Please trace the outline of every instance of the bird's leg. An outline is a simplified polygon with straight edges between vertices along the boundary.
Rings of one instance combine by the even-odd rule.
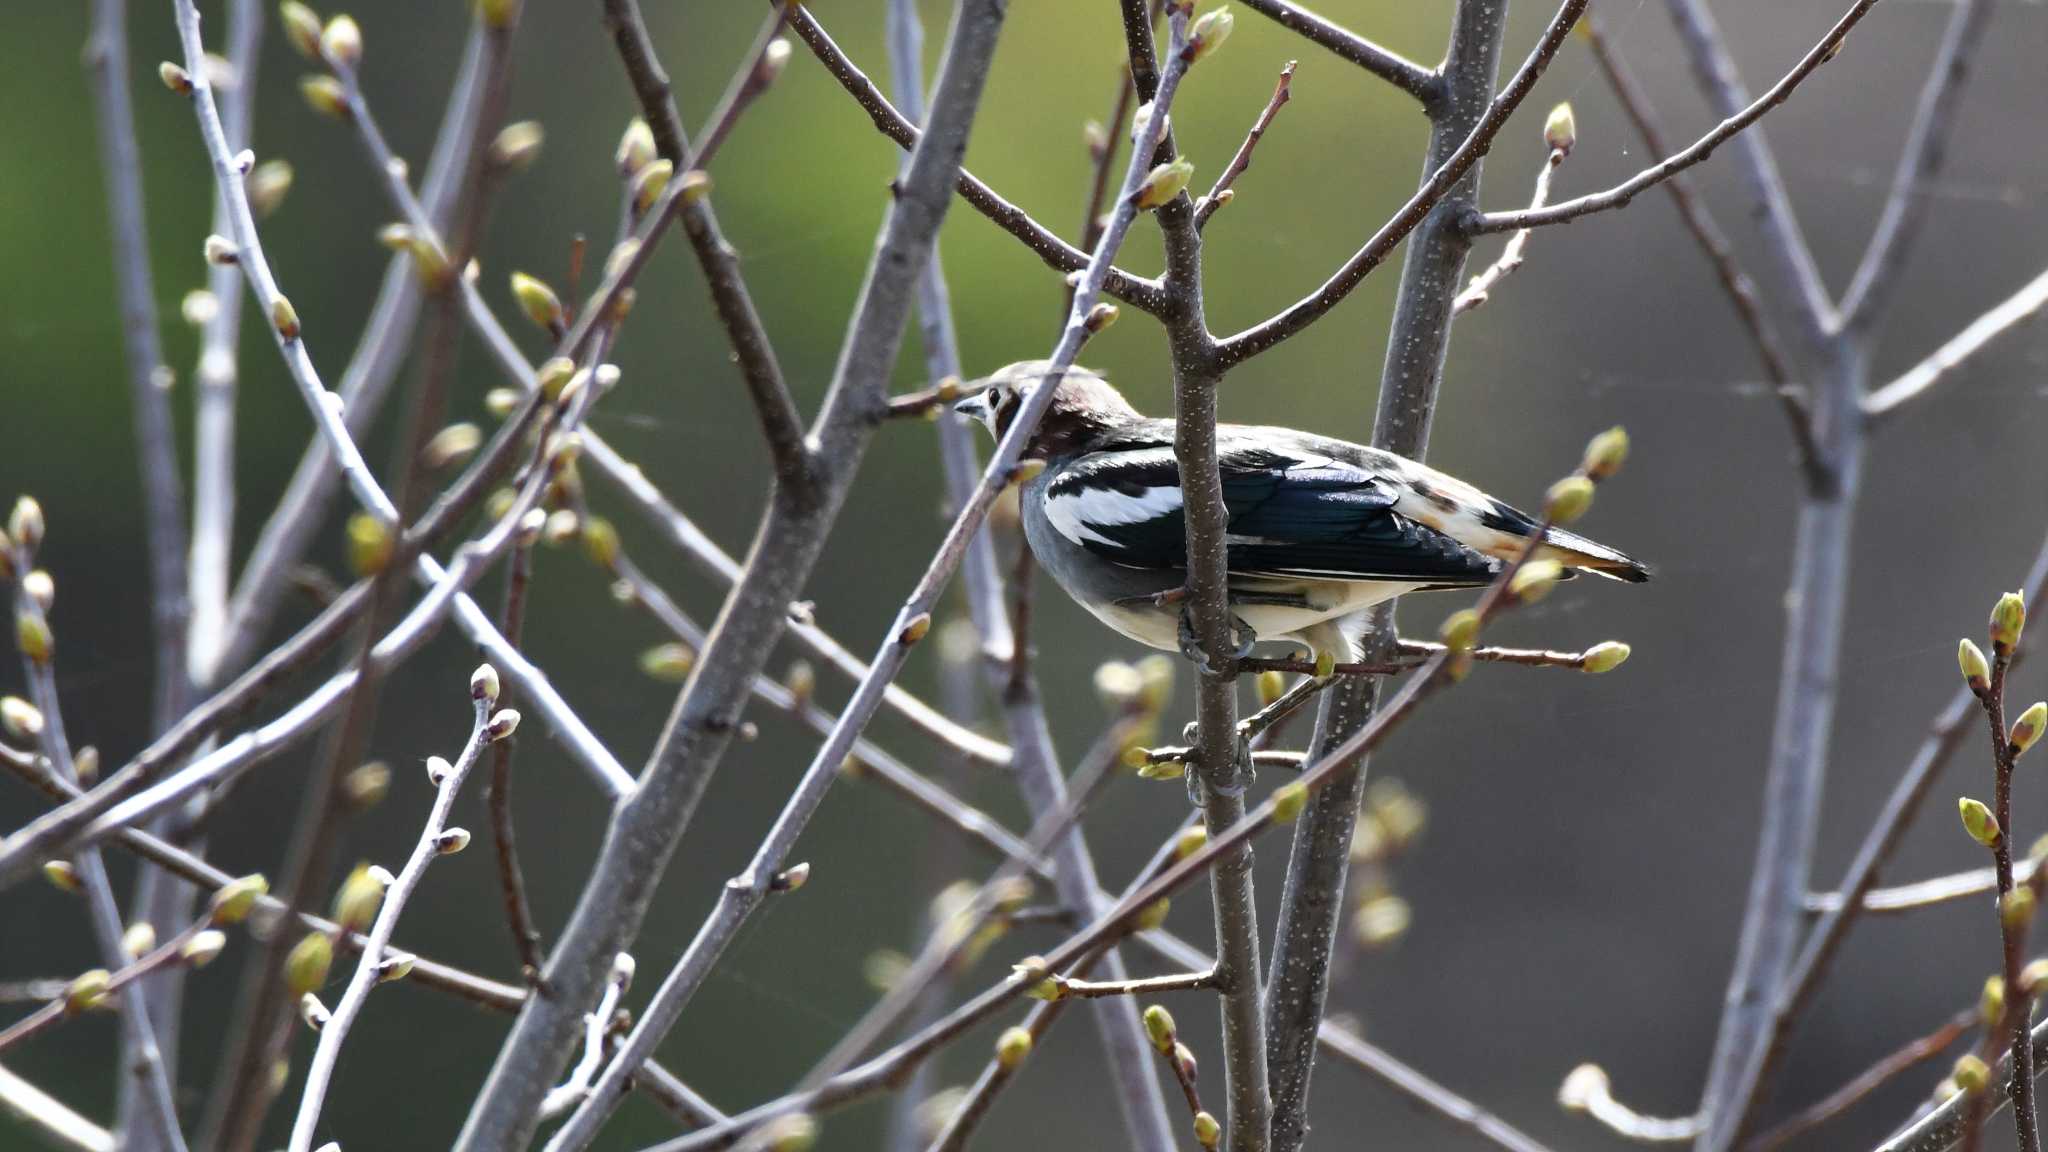
[[[1211,664],[1208,655],[1203,650],[1194,627],[1191,606],[1183,596],[1178,623],[1178,638],[1181,654],[1200,668],[1205,676],[1222,676],[1225,672]],[[1249,657],[1258,640],[1256,632],[1241,618],[1233,615],[1231,619],[1233,652],[1230,657],[1232,663]]]
[[[1205,807],[1209,789],[1202,777],[1199,760],[1199,723],[1190,722],[1183,728],[1183,740],[1187,750],[1187,758],[1184,762],[1184,779],[1190,803],[1198,809]],[[1251,737],[1240,723],[1237,730],[1234,754],[1245,767],[1242,781],[1233,787],[1213,789],[1216,795],[1236,797],[1244,795],[1248,786],[1255,781],[1254,761],[1251,744]]]

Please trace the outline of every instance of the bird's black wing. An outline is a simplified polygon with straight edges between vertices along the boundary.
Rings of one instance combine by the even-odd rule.
[[[1235,575],[1413,582],[1435,585],[1474,585],[1489,582],[1498,569],[1496,562],[1432,528],[1394,512],[1395,482],[1369,469],[1283,443],[1231,437],[1218,447],[1223,493],[1228,513],[1228,568]],[[1045,514],[1057,532],[1104,559],[1131,568],[1168,569],[1185,566],[1185,524],[1178,469],[1169,444],[1092,454],[1062,469],[1045,489]]]

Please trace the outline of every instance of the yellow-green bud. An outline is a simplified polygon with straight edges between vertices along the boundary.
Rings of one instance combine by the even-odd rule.
[[[1301,781],[1292,781],[1277,788],[1272,795],[1273,819],[1275,823],[1284,824],[1292,823],[1300,814],[1306,804],[1308,793],[1306,786]]]
[[[2014,756],[2022,755],[2034,745],[2048,727],[2048,702],[2038,701],[2025,710],[2013,724],[2008,737]]]
[[[217,889],[210,902],[209,919],[213,925],[233,925],[243,922],[260,899],[268,893],[267,879],[260,874],[249,874],[233,880]]]
[[[581,539],[586,556],[593,563],[608,570],[614,567],[618,559],[620,548],[619,536],[616,527],[606,518],[593,516],[584,520],[581,531]]]
[[[378,966],[376,972],[376,980],[380,983],[396,982],[409,976],[415,967],[417,957],[409,953],[391,951],[387,953]]]
[[[334,76],[322,74],[313,74],[301,78],[299,86],[303,99],[316,113],[338,120],[348,120],[350,113],[346,91]]]
[[[2030,923],[2036,911],[2037,902],[2031,888],[2019,885],[1999,899],[2001,920],[2006,927],[2017,930],[2023,928]]]
[[[1135,773],[1140,779],[1151,780],[1180,780],[1186,775],[1186,765],[1179,761],[1163,761],[1155,763],[1147,762],[1136,766]]]
[[[2026,621],[2026,606],[2024,598],[2018,592],[2010,592],[2002,595],[1995,605],[1990,618],[1989,633],[1995,651],[2008,654],[2019,644]]]
[[[1988,847],[1996,844],[2002,835],[1997,820],[1986,805],[1970,797],[1962,797],[1957,801],[1962,822],[1969,835],[1980,844]]]
[[[1204,847],[1209,839],[1206,827],[1201,824],[1195,824],[1181,830],[1176,837],[1173,853],[1174,860],[1182,860]]]
[[[481,431],[475,423],[461,422],[446,426],[431,438],[422,451],[421,463],[430,470],[438,470],[463,462],[476,452],[484,440]]]
[[[340,66],[352,68],[360,62],[363,50],[362,34],[359,26],[348,14],[342,14],[330,19],[321,35],[320,44],[322,53],[326,59]]]
[[[1171,899],[1163,897],[1141,909],[1133,918],[1132,924],[1135,929],[1141,931],[1155,930],[1164,924],[1170,911]]]
[[[283,339],[288,342],[297,340],[301,333],[300,321],[295,309],[287,297],[280,295],[273,299],[271,306],[271,317],[274,328]]]
[[[82,890],[82,884],[74,865],[64,860],[51,860],[45,862],[42,866],[43,876],[54,887],[68,894],[76,894]]]
[[[2019,986],[2022,993],[2030,997],[2034,997],[2040,994],[2043,982],[2048,980],[2048,959],[2036,959],[2024,966],[2019,975]]]
[[[1974,1054],[1966,1054],[1956,1060],[1951,1077],[1959,1090],[1972,1095],[1982,1092],[1988,1084],[1990,1072],[1986,1062]]]
[[[372,761],[360,765],[348,773],[342,781],[343,795],[349,807],[358,814],[372,809],[383,800],[389,791],[392,770],[382,761]]]
[[[1989,689],[1989,664],[1982,650],[1970,640],[1966,638],[1960,641],[1958,652],[1958,660],[1961,673],[1972,691],[1981,695]]]
[[[1100,332],[1115,322],[1120,314],[1119,308],[1110,302],[1098,302],[1092,306],[1084,319],[1084,327],[1091,334]]]
[[[566,357],[557,356],[544,361],[536,371],[536,386],[550,402],[557,400],[564,387],[577,371],[575,363]]]
[[[1011,1027],[1000,1034],[995,1047],[997,1065],[1007,1071],[1016,1069],[1030,1054],[1033,1044],[1033,1039],[1030,1033],[1022,1027]]]
[[[633,206],[636,214],[645,214],[665,192],[674,172],[673,164],[665,159],[658,159],[644,166],[634,177],[631,190]]]
[[[146,921],[138,921],[127,928],[122,935],[121,942],[122,951],[132,960],[138,958],[156,947],[157,937],[153,925]]]
[[[445,830],[435,838],[435,847],[437,852],[443,855],[455,855],[466,849],[471,840],[471,835],[465,828],[456,827]]]
[[[1412,910],[1406,899],[1391,893],[1383,893],[1363,901],[1354,915],[1353,932],[1360,945],[1370,951],[1387,947],[1404,935],[1412,921]]]
[[[1221,1125],[1214,1115],[1205,1110],[1196,1112],[1192,1122],[1194,1135],[1200,1145],[1206,1149],[1215,1149],[1219,1146],[1221,1137]]]
[[[232,266],[238,262],[239,254],[237,246],[229,239],[218,234],[209,234],[205,239],[202,246],[202,253],[207,264],[215,266]]]
[[[650,127],[645,121],[635,117],[629,123],[621,138],[615,158],[622,176],[631,178],[657,157],[657,146]]]
[[[1544,143],[1555,152],[1568,154],[1575,145],[1576,137],[1575,115],[1569,102],[1561,102],[1552,109],[1545,121],[1543,132]]]
[[[363,932],[374,922],[393,877],[387,868],[360,862],[344,880],[337,893],[333,908],[333,919],[346,931],[353,933]]]
[[[680,186],[680,198],[685,205],[696,204],[709,195],[713,188],[713,179],[708,172],[698,169],[691,169],[682,174]]]
[[[1627,661],[1632,653],[1631,646],[1624,642],[1606,641],[1592,647],[1583,654],[1581,669],[1590,674],[1602,674],[1613,670]]]
[[[564,310],[559,298],[552,288],[544,282],[523,272],[514,271],[510,277],[511,291],[520,307],[534,324],[552,333],[564,325]]]
[[[1439,634],[1441,641],[1453,651],[1469,651],[1475,645],[1482,623],[1479,613],[1475,609],[1467,608],[1455,612],[1446,618],[1440,627]]]
[[[39,613],[25,611],[17,614],[16,629],[17,646],[22,655],[35,665],[42,666],[49,663],[54,649],[54,639],[46,621]]]
[[[642,672],[651,678],[668,682],[679,683],[686,679],[694,665],[695,653],[689,646],[680,642],[667,642],[648,649],[640,654],[639,665]]]
[[[1050,1002],[1062,999],[1063,992],[1057,979],[1050,975],[1042,957],[1032,956],[1017,964],[1012,966],[1013,973],[1018,980],[1028,985],[1024,994],[1032,998]]]
[[[1524,563],[1511,579],[1508,586],[1508,592],[1523,604],[1533,604],[1548,595],[1562,577],[1562,567],[1557,561],[1546,559],[1533,559]]]
[[[272,159],[259,164],[246,179],[246,193],[253,212],[259,218],[267,217],[280,207],[291,189],[294,179],[294,169],[288,161],[281,159]]]
[[[166,87],[176,94],[187,95],[193,91],[193,82],[189,73],[182,67],[170,61],[164,61],[159,64],[159,77]]]
[[[22,698],[14,696],[0,697],[0,725],[11,736],[19,740],[34,740],[40,736],[45,726],[45,720],[40,710]]]
[[[285,963],[287,988],[293,997],[301,997],[315,992],[325,984],[333,958],[333,943],[325,934],[316,932],[305,936],[290,950]]]
[[[1195,21],[1189,31],[1188,58],[1190,63],[1200,60],[1212,54],[1230,36],[1234,23],[1234,17],[1227,6],[1222,6],[1203,15]]]
[[[1108,661],[1098,666],[1094,672],[1093,685],[1104,706],[1114,712],[1121,712],[1137,706],[1141,702],[1144,685],[1141,675],[1133,665],[1122,661]]]
[[[1157,653],[1140,658],[1134,665],[1140,677],[1141,685],[1140,705],[1146,712],[1156,714],[1163,711],[1170,704],[1174,692],[1177,662],[1171,657]]]
[[[1183,1042],[1176,1042],[1170,1055],[1182,1079],[1192,1082],[1198,1079],[1198,1063],[1191,1048]]]
[[[1171,162],[1154,167],[1141,182],[1134,196],[1135,206],[1141,210],[1155,209],[1172,201],[1184,191],[1193,176],[1193,164],[1185,159],[1177,159]]]
[[[763,1127],[762,1146],[766,1152],[810,1152],[817,1140],[819,1127],[815,1119],[805,1113],[794,1113],[775,1118]]]
[[[67,1014],[75,1015],[100,1006],[109,994],[112,974],[105,969],[91,969],[73,979],[67,987],[64,1000],[64,1009]]]
[[[98,778],[100,762],[100,754],[96,746],[86,745],[76,750],[73,757],[73,769],[78,783],[82,786],[90,787]]]
[[[519,171],[529,167],[541,152],[545,137],[544,129],[537,121],[518,121],[507,126],[499,132],[490,146],[489,157],[494,166],[504,170]]]
[[[311,7],[296,0],[284,0],[279,9],[280,20],[288,39],[299,53],[309,59],[319,59],[321,50],[322,27],[320,19]]]
[[[1617,472],[1627,458],[1630,444],[1627,432],[1621,427],[1617,426],[1595,436],[1589,443],[1581,467],[1582,474],[1597,482],[1607,479]]]
[[[1581,518],[1590,507],[1595,493],[1594,482],[1582,475],[1575,474],[1556,481],[1548,491],[1545,509],[1546,517],[1556,524],[1569,524]]]
[[[1256,695],[1262,708],[1272,706],[1284,695],[1287,686],[1284,675],[1276,670],[1260,671],[1255,679]]]
[[[519,406],[520,394],[512,388],[495,388],[488,391],[484,398],[484,405],[487,413],[496,418],[503,419],[511,415]]]
[[[1170,1053],[1177,1039],[1175,1022],[1169,1011],[1162,1006],[1154,1004],[1145,1008],[1142,1014],[1142,1021],[1149,1040],[1161,1053]]]
[[[188,965],[195,968],[204,967],[217,957],[225,947],[226,935],[215,929],[206,929],[193,934],[179,949],[180,958]]]
[[[1986,979],[1980,998],[1979,1007],[1980,1018],[1987,1025],[1996,1025],[2004,1016],[2006,1004],[2006,984],[2002,977],[1994,974]]]
[[[396,539],[390,527],[371,512],[360,511],[351,515],[346,526],[348,559],[352,570],[359,576],[370,576],[379,573],[389,564],[396,547]]]

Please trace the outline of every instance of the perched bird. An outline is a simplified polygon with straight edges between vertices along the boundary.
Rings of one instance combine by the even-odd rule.
[[[1287,428],[1220,424],[1216,436],[1223,495],[1228,510],[1227,563],[1230,604],[1244,648],[1256,640],[1288,640],[1341,662],[1355,659],[1367,608],[1408,591],[1484,586],[1539,528],[1539,521],[1453,477],[1386,451]],[[1173,420],[1146,418],[1100,375],[1078,367],[1067,370],[1024,455],[1046,465],[1020,491],[1025,537],[1037,560],[1075,600],[1118,632],[1155,648],[1193,652],[1178,593],[1185,583],[1186,536]],[[1010,364],[979,382],[954,407],[1001,437],[1051,365],[1044,360]],[[1636,583],[1649,579],[1648,569],[1623,553],[1565,530],[1550,528],[1539,553],[1567,569]]]

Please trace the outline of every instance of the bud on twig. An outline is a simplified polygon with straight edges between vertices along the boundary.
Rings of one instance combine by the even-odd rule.
[[[2016,757],[2025,753],[2039,740],[2048,724],[2048,702],[2036,702],[2024,711],[2012,725],[2008,738],[2012,755]]]
[[[1476,610],[1468,608],[1459,610],[1446,618],[1440,628],[1440,640],[1453,651],[1468,651],[1475,645],[1481,626],[1481,618]]]
[[[74,1015],[99,1007],[109,994],[111,975],[106,969],[91,969],[74,978],[67,987],[64,999],[64,1009],[67,1014]]]
[[[1562,569],[1558,562],[1547,559],[1533,559],[1524,563],[1510,580],[1508,587],[1509,593],[1522,604],[1533,604],[1546,597],[1562,577]]]
[[[1221,1136],[1221,1125],[1214,1115],[1205,1110],[1195,1113],[1192,1124],[1195,1137],[1203,1148],[1213,1150],[1219,1147]]]
[[[804,886],[811,872],[810,862],[801,862],[775,874],[770,883],[770,890],[778,892],[793,892]]]
[[[193,934],[180,948],[180,958],[188,965],[194,968],[204,967],[217,957],[225,947],[226,935],[215,929],[206,929]]]
[[[287,988],[293,997],[303,997],[316,992],[325,984],[333,958],[333,943],[324,933],[314,932],[303,937],[289,952],[285,964]]]
[[[170,61],[165,61],[159,64],[159,77],[166,87],[173,92],[180,95],[189,95],[193,90],[193,82],[189,73],[182,67]]]
[[[374,922],[393,877],[387,868],[360,862],[344,880],[336,895],[332,918],[347,932],[363,932]]]
[[[209,234],[204,240],[202,248],[204,258],[209,265],[220,266],[230,266],[238,263],[238,247],[226,237],[216,234]]]
[[[37,739],[42,734],[45,724],[44,718],[40,710],[19,696],[0,697],[0,726],[11,736],[19,740],[30,741]]]
[[[45,619],[39,613],[24,611],[17,614],[16,625],[17,646],[22,655],[33,664],[39,667],[47,665],[50,661],[54,651],[54,639]]]
[[[260,899],[268,893],[267,879],[260,874],[250,874],[233,880],[216,890],[210,903],[209,918],[211,923],[217,925],[233,925],[243,922]]]
[[[1968,638],[1959,641],[1958,660],[1962,675],[1973,692],[1980,696],[1989,691],[1990,668],[1984,653]]]
[[[2020,642],[2026,619],[2026,606],[2024,598],[2017,591],[2003,594],[1995,605],[1990,618],[1989,635],[1994,651],[2003,655],[2009,655]]]
[[[319,59],[321,51],[322,25],[319,17],[309,6],[296,0],[284,0],[279,9],[280,19],[288,39],[299,53],[309,59]]]
[[[288,342],[297,340],[302,332],[299,317],[289,299],[282,295],[278,295],[273,299],[270,310],[272,322],[276,330],[283,339]]]
[[[2031,922],[2037,907],[2037,901],[2030,887],[2020,885],[2000,898],[2000,912],[2002,925],[2016,932],[2022,930]]]
[[[473,700],[495,703],[500,694],[501,686],[499,676],[494,666],[487,662],[477,666],[470,678],[470,693]]]
[[[621,175],[629,179],[657,157],[658,151],[650,126],[641,118],[634,118],[629,123],[621,138],[615,157]]]
[[[1084,326],[1088,332],[1092,334],[1101,332],[1116,321],[1121,313],[1116,305],[1106,302],[1098,302],[1092,306],[1084,319]]]
[[[329,21],[320,37],[320,46],[322,54],[327,60],[341,67],[354,68],[360,61],[363,50],[362,34],[360,28],[350,15],[342,14],[336,16]]]
[[[642,672],[654,679],[668,682],[679,683],[686,679],[694,665],[695,653],[689,646],[679,642],[667,642],[645,650],[639,657],[639,665]]]
[[[346,525],[346,551],[351,568],[359,576],[371,576],[383,571],[390,561],[395,551],[396,541],[390,527],[370,512],[360,511],[351,515]]]
[[[1287,824],[1291,823],[1298,817],[1305,806],[1307,798],[1307,787],[1299,780],[1288,782],[1275,790],[1271,797],[1274,823]]]
[[[1958,801],[1960,817],[1968,834],[1981,845],[1988,847],[1995,845],[2001,836],[2001,829],[1989,808],[1981,802],[1969,797],[1961,797]]]
[[[1029,1056],[1033,1045],[1033,1039],[1030,1033],[1022,1027],[1011,1027],[1003,1032],[998,1038],[995,1049],[997,1065],[1006,1071],[1014,1070]]]
[[[1611,671],[1627,661],[1632,652],[1631,645],[1616,641],[1606,641],[1592,647],[1583,654],[1581,669],[1590,674],[1601,674]]]
[[[496,742],[507,738],[513,734],[520,721],[520,713],[513,709],[501,709],[491,716],[485,731],[486,740]]]
[[[635,176],[632,185],[632,199],[635,215],[643,215],[649,210],[665,191],[673,175],[673,164],[665,159],[658,159],[642,167]]]
[[[121,950],[133,961],[154,948],[157,942],[157,936],[153,925],[146,921],[139,921],[126,928],[121,939]]]
[[[467,847],[471,839],[471,835],[465,828],[455,827],[444,830],[435,839],[435,848],[438,853],[444,855],[458,854]]]
[[[1603,481],[1615,474],[1626,460],[1630,445],[1629,438],[1624,428],[1617,426],[1595,436],[1589,443],[1581,467],[1581,472],[1595,482]]]
[[[489,158],[494,167],[507,171],[521,171],[529,167],[540,154],[545,138],[544,130],[538,122],[529,120],[509,124],[498,133],[490,146]]]
[[[466,460],[478,450],[484,440],[481,431],[474,423],[460,422],[445,427],[435,434],[422,449],[421,464],[430,471],[437,471]]]
[[[2006,1004],[2006,983],[2000,975],[1992,975],[1986,979],[1980,998],[1979,1013],[1982,1022],[1988,1026],[1995,1026],[2004,1016]]]
[[[1575,475],[1564,477],[1552,485],[1548,491],[1545,511],[1546,517],[1554,523],[1561,525],[1572,523],[1583,516],[1592,503],[1595,489],[1594,482],[1582,475]]]
[[[575,375],[577,368],[574,362],[567,357],[557,356],[544,361],[536,371],[536,386],[550,403],[557,400],[568,381]]]
[[[271,159],[257,166],[246,179],[246,194],[253,213],[259,218],[267,217],[279,208],[291,189],[294,178],[294,169],[288,161],[281,159]]]
[[[1255,679],[1256,695],[1261,707],[1271,707],[1284,695],[1286,688],[1285,678],[1279,671],[1268,669],[1260,672]]]
[[[1170,202],[1184,191],[1191,179],[1194,168],[1191,162],[1183,158],[1153,167],[1134,192],[1134,203],[1139,210],[1155,209]]]
[[[1185,859],[1206,845],[1208,841],[1208,833],[1206,827],[1198,823],[1185,828],[1177,835],[1173,851],[1173,857],[1176,861]]]
[[[559,330],[564,325],[564,310],[559,298],[552,288],[544,282],[523,272],[514,271],[509,278],[511,291],[522,310],[536,326],[551,332]]]
[[[1967,1053],[1957,1059],[1950,1077],[1964,1094],[1974,1095],[1983,1092],[1988,1085],[1990,1072],[1986,1062],[1974,1054]]]
[[[1555,106],[1549,114],[1544,125],[1543,136],[1546,145],[1554,151],[1563,154],[1568,154],[1576,143],[1576,127],[1573,109],[1567,101]]]
[[[1170,1054],[1177,1041],[1177,1032],[1174,1019],[1165,1007],[1156,1004],[1147,1007],[1142,1014],[1142,1021],[1149,1040],[1157,1050],[1164,1054]]]
[[[65,860],[51,860],[45,862],[42,867],[44,877],[52,886],[65,893],[75,895],[81,891],[82,884],[74,865]]]
[[[920,642],[930,631],[932,621],[929,613],[919,613],[906,622],[899,630],[897,636],[898,642],[907,648]]]
[[[1188,33],[1188,59],[1191,64],[1214,53],[1230,35],[1234,24],[1234,17],[1227,6],[1221,6],[1203,15],[1194,22]]]
[[[301,78],[299,86],[303,99],[316,113],[338,120],[349,120],[350,113],[346,91],[338,80],[332,76],[323,74],[313,74]]]

